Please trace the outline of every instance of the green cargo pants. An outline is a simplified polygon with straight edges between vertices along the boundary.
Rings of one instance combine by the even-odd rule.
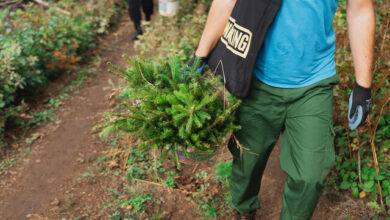
[[[242,213],[248,212],[260,208],[258,197],[262,175],[271,152],[281,133],[282,133],[280,158],[281,167],[288,177],[284,187],[283,198],[283,208],[280,216],[281,220],[305,220],[311,218],[321,192],[326,177],[334,162],[333,132],[332,121],[333,106],[332,102],[333,94],[333,86],[338,83],[339,79],[336,75],[312,85],[301,88],[288,89],[271,87],[256,79],[253,80],[251,91],[249,97],[245,98],[237,113],[237,119],[242,129],[237,131],[229,143],[229,149],[233,156],[233,162],[230,183],[230,189],[232,196],[232,207]]]

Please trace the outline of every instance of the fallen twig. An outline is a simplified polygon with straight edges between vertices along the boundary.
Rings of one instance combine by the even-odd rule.
[[[144,183],[157,186],[164,188],[168,190],[173,190],[178,191],[184,193],[188,195],[192,195],[196,193],[197,192],[191,192],[184,190],[181,189],[168,187],[163,185],[163,184],[150,181],[146,180],[139,179],[135,178],[133,178],[134,180]]]
[[[13,0],[15,1],[2,2],[0,3],[0,7],[8,6],[9,5],[18,4],[22,2],[22,0]]]
[[[374,130],[369,122],[369,135],[371,139],[370,142],[375,167],[376,175],[379,175],[379,168],[376,150],[374,140],[375,142],[375,137],[377,129],[379,124],[379,119],[374,126]],[[382,193],[381,184],[379,180],[377,180],[377,183],[379,192],[380,202],[382,206],[382,207],[386,207],[384,205]],[[381,118],[383,114],[383,110],[384,108],[390,100],[390,98],[387,100],[386,100],[380,111],[378,119],[379,118]]]
[[[361,163],[360,148],[360,139],[359,132],[360,131],[356,130],[357,139],[358,151],[358,171],[359,183],[362,183],[361,172]]]
[[[192,173],[196,173],[195,172],[199,166],[200,163],[197,163],[195,167],[192,171]]]
[[[154,182],[145,180],[139,179],[134,178],[134,180],[144,183],[153,185],[161,187],[164,187],[165,189],[165,186],[159,183]]]
[[[71,13],[62,9],[58,8],[59,7],[54,7],[50,6],[50,4],[41,0],[31,0],[46,7],[55,9],[56,10],[59,12],[60,12],[68,16],[71,16]]]

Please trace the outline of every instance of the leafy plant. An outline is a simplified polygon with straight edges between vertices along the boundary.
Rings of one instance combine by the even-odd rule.
[[[3,144],[3,140],[7,122],[15,122],[23,112],[19,110],[23,100],[28,98],[37,91],[49,80],[65,72],[76,70],[79,63],[87,58],[87,52],[96,45],[92,42],[97,35],[105,32],[118,13],[118,8],[124,5],[124,1],[114,0],[101,1],[89,0],[78,1],[73,0],[50,2],[53,7],[62,8],[70,12],[73,16],[68,16],[51,9],[47,10],[41,7],[37,7],[33,4],[25,4],[22,9],[0,11],[0,93],[0,148]]]
[[[173,188],[175,188],[176,187],[175,182],[172,178],[167,178],[163,183],[163,185]]]
[[[216,167],[216,175],[217,177],[216,182],[223,185],[224,189],[226,190],[224,194],[223,195],[223,199],[225,200],[225,204],[230,205],[230,204],[232,200],[230,191],[228,190],[229,188],[229,180],[231,173],[232,166],[232,162],[230,161],[228,162],[219,162]]]
[[[374,207],[373,204],[377,204],[373,216],[379,215],[378,213],[385,214],[385,207],[390,207],[390,190],[389,186],[390,172],[390,157],[389,153],[390,145],[390,104],[390,62],[385,62],[390,59],[390,55],[386,49],[390,46],[384,42],[388,35],[388,26],[382,24],[389,24],[389,3],[375,1],[376,18],[377,22],[375,56],[375,63],[373,71],[374,81],[372,93],[373,104],[372,109],[365,126],[363,126],[356,131],[349,131],[347,118],[348,110],[348,100],[354,81],[354,69],[351,55],[348,43],[346,29],[346,2],[342,0],[339,4],[339,11],[337,12],[335,21],[336,27],[335,29],[338,41],[336,55],[335,59],[339,76],[341,81],[335,90],[335,113],[335,120],[336,144],[338,151],[336,157],[335,168],[329,181],[336,189],[349,190],[354,197],[370,201],[371,207]]]
[[[202,171],[200,172],[195,174],[195,178],[200,179],[205,178],[209,175],[208,174],[206,171]]]
[[[118,220],[122,219],[122,213],[118,211],[116,211],[116,212],[112,214],[109,216],[108,217],[109,220]]]
[[[159,63],[165,62],[166,57],[180,56],[185,60],[189,59],[192,56],[201,36],[207,16],[206,8],[203,3],[199,3],[199,1],[189,0],[180,0],[180,5],[183,5],[175,19],[168,19],[159,15],[154,21],[152,25],[147,25],[144,27],[145,31],[140,40],[135,42],[135,47],[139,53],[136,55],[142,59],[147,59],[152,62]]]
[[[207,201],[205,201],[201,199],[195,199],[198,204],[199,202],[199,205],[196,210],[196,211],[201,213],[202,217],[205,219],[217,219],[218,215],[217,216],[217,211],[216,207],[218,202],[217,199],[210,199]]]
[[[16,162],[15,159],[11,158],[13,159],[7,159],[0,162],[0,170],[4,170],[13,165],[17,163]]]

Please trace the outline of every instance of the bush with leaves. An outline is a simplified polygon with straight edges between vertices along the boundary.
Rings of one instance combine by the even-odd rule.
[[[360,198],[367,200],[367,204],[372,207],[374,211],[373,216],[380,214],[384,215],[386,208],[390,208],[390,104],[390,45],[387,40],[389,36],[390,10],[390,2],[375,1],[376,18],[377,22],[375,41],[375,61],[373,71],[374,80],[372,93],[373,105],[366,124],[356,131],[349,130],[347,117],[349,96],[354,85],[354,68],[350,51],[347,32],[346,9],[346,0],[341,0],[339,4],[339,10],[336,15],[335,22],[335,29],[337,37],[337,47],[335,59],[337,67],[337,71],[340,78],[340,83],[335,89],[335,94],[336,98],[334,107],[335,117],[336,146],[337,151],[335,167],[333,170],[329,183],[338,189],[345,190],[349,190],[353,197]]]
[[[0,147],[1,147],[6,124],[15,113],[22,100],[34,93],[50,79],[66,72],[75,70],[80,62],[87,57],[87,52],[95,45],[93,41],[98,34],[105,33],[109,25],[117,15],[120,7],[124,5],[124,1],[116,0],[100,1],[90,0],[77,1],[73,0],[50,2],[52,8],[47,9],[30,4],[25,4],[22,8],[12,11],[8,9],[0,10],[0,104]],[[57,12],[55,8],[60,8],[71,13],[71,15],[67,15]]]
[[[145,25],[145,32],[141,37],[139,41],[135,42],[135,47],[139,53],[138,56],[143,59],[149,59],[150,61],[159,63],[163,62],[166,57],[180,56],[184,59],[188,59],[192,56],[201,36],[207,17],[206,7],[204,3],[200,3],[195,7],[191,6],[182,7],[180,14],[181,16],[170,18],[159,16],[154,20],[153,25]],[[192,13],[186,14],[184,13],[189,10],[185,8],[194,8]]]
[[[139,146],[140,150],[158,149],[161,153],[161,160],[169,156],[180,168],[179,157],[179,151],[188,156],[192,153],[201,154],[213,154],[224,141],[228,133],[239,127],[234,124],[234,113],[241,101],[235,98],[224,89],[219,77],[208,76],[204,77],[195,73],[195,68],[187,70],[178,57],[174,57],[164,64],[154,64],[144,60],[138,60],[126,59],[130,66],[127,71],[113,65],[115,74],[126,80],[128,89],[125,93],[126,97],[121,106],[121,112],[114,112],[105,114],[110,120],[101,127],[106,127],[101,134],[117,130],[134,135],[144,142]]]

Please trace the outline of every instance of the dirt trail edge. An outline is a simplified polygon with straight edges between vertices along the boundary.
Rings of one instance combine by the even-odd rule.
[[[71,98],[57,111],[58,121],[38,129],[38,133],[45,135],[31,146],[32,151],[24,164],[18,165],[10,170],[11,176],[7,178],[0,192],[0,219],[25,219],[33,218],[34,214],[51,203],[56,203],[56,193],[71,183],[71,181],[79,176],[81,171],[86,169],[87,163],[79,162],[95,157],[101,153],[94,143],[92,128],[102,117],[103,113],[109,109],[109,101],[106,97],[110,95],[109,80],[115,81],[115,77],[107,72],[106,61],[111,61],[117,65],[124,66],[121,54],[131,54],[133,50],[130,41],[131,32],[129,19],[123,14],[119,25],[112,33],[105,37],[105,42],[107,42],[101,54],[101,63],[97,73]]]

